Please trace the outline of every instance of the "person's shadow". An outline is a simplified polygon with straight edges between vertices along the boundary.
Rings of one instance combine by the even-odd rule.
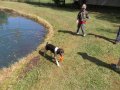
[[[114,44],[115,44],[115,39],[111,39],[103,36],[90,33],[87,35],[91,35],[96,37],[97,38],[101,38]]]
[[[86,53],[80,52],[77,53],[82,56],[82,58],[90,61],[96,64],[96,65],[104,67],[112,70],[119,74],[120,74],[120,71],[118,71],[111,67],[111,65],[104,62],[100,60],[95,57],[90,56]]]
[[[53,57],[46,54],[45,55],[44,57],[44,52],[40,50],[39,49],[39,54],[43,57],[47,58],[45,59],[55,64],[55,61],[53,61]]]
[[[74,32],[67,30],[58,30],[58,32],[62,33],[66,33],[76,36],[82,36],[82,34],[77,34]]]

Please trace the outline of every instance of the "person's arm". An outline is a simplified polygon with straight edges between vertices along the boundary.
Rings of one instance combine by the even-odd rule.
[[[87,10],[86,13],[86,18],[89,19],[89,16]]]
[[[79,21],[79,15],[80,11],[77,16],[76,24],[77,23],[78,25]]]

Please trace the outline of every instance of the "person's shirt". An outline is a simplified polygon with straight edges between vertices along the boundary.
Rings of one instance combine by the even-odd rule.
[[[82,21],[86,21],[86,19],[89,19],[88,12],[85,10],[80,10],[80,11],[77,16],[77,20]]]

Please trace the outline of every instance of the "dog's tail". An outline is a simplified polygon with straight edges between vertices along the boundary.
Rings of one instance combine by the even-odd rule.
[[[45,48],[48,44],[48,41],[45,46]]]
[[[47,41],[46,46],[48,43]]]

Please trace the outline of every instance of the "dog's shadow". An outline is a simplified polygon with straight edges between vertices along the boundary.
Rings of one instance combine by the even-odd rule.
[[[55,64],[54,60],[53,62],[53,57],[46,54],[45,53],[45,57],[44,54],[44,52],[40,50],[39,49],[39,54],[44,57],[46,58],[46,60],[47,60]]]

